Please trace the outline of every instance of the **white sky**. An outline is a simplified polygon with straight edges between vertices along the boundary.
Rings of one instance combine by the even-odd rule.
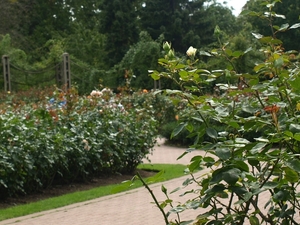
[[[247,0],[217,0],[217,2],[222,3],[224,5],[223,3],[227,2],[227,4],[226,4],[229,8],[232,7],[234,8],[233,13],[234,15],[238,16],[241,11],[242,7],[246,4]]]

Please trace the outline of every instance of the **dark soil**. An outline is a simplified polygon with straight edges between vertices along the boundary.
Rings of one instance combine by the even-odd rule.
[[[123,181],[132,179],[136,172],[131,173],[133,174],[113,174],[105,176],[95,177],[91,181],[85,182],[77,182],[66,184],[59,184],[53,185],[37,193],[33,193],[28,195],[16,197],[10,197],[4,200],[0,200],[0,209],[2,209],[18,205],[26,204],[49,198],[58,196],[79,191],[87,190],[98,187],[103,186],[114,184],[118,184]],[[141,170],[137,170],[143,178],[146,178],[154,175],[157,172],[151,171]]]

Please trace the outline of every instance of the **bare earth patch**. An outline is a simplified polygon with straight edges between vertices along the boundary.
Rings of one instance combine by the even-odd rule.
[[[0,200],[0,209],[2,209],[18,205],[26,204],[62,195],[79,191],[89,190],[97,187],[121,183],[123,181],[132,179],[132,177],[136,174],[135,172],[131,174],[113,174],[105,176],[97,177],[93,178],[90,182],[77,182],[66,184],[59,184],[53,185],[48,188],[41,191],[37,193],[33,193],[25,196],[13,197],[8,198],[4,200]],[[140,170],[136,170],[140,173],[143,178],[147,178],[156,174],[156,172],[152,171]]]

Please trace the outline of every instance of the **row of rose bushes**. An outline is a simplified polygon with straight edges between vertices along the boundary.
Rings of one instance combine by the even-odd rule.
[[[12,101],[12,97],[8,96],[9,101],[4,104],[0,105],[0,198],[28,193],[47,187],[56,181],[69,182],[76,180],[87,180],[96,175],[119,172],[128,172],[133,171],[146,155],[151,152],[156,140],[158,128],[168,113],[164,112],[170,104],[161,96],[150,93],[141,92],[126,96],[116,95],[107,89],[92,92],[90,96],[78,96],[72,88],[68,93],[57,91],[46,101],[25,104],[21,101]]]

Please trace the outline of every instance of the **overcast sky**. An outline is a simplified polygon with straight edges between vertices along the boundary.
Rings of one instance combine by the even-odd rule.
[[[234,9],[233,14],[237,16],[238,16],[241,11],[242,7],[246,4],[247,0],[218,0],[216,1],[220,3],[227,2],[227,6],[229,7],[233,7]]]

